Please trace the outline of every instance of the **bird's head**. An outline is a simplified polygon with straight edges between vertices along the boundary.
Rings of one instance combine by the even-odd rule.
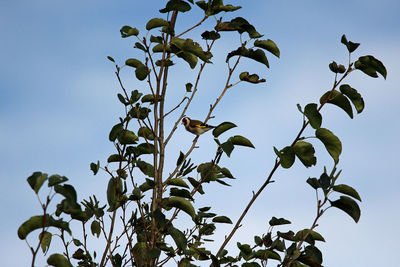
[[[189,125],[190,121],[190,119],[186,117],[182,119],[182,124],[185,126]]]

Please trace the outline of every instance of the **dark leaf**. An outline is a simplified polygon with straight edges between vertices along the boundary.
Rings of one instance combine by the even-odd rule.
[[[274,150],[277,156],[279,157],[281,165],[284,168],[290,168],[293,164],[295,160],[295,153],[293,147],[289,146],[288,146],[279,151],[274,147]]]
[[[140,33],[139,32],[136,28],[133,28],[129,26],[124,26],[120,29],[121,37],[124,38],[131,36],[136,36]]]
[[[169,26],[169,22],[161,18],[153,18],[147,22],[146,26],[146,30],[150,30],[156,28],[165,26]]]
[[[177,229],[172,226],[169,226],[167,230],[169,234],[173,239],[175,242],[175,243],[179,249],[183,250],[186,248],[187,244],[187,240],[185,236],[181,231]]]
[[[339,162],[339,157],[342,151],[342,146],[341,142],[338,137],[337,137],[330,131],[324,128],[320,128],[316,130],[316,137],[323,143],[327,150],[334,160],[336,164]]]
[[[150,177],[154,177],[154,168],[152,164],[146,162],[139,159],[138,159],[136,163],[140,170],[146,175]]]
[[[142,127],[140,127],[138,131],[138,136],[141,137],[142,137],[148,140],[154,140],[154,135],[152,131],[148,127],[144,126]]]
[[[213,1],[208,1],[208,3],[204,1],[196,1],[196,3],[200,8],[204,10],[206,15],[209,16],[215,15],[223,11],[226,12],[232,12],[241,8],[240,6],[233,6],[229,4],[224,6],[223,1],[219,0],[215,0]]]
[[[183,39],[175,37],[173,37],[170,43],[177,47],[181,50],[185,52],[187,52],[194,55],[204,61],[204,62],[211,63],[210,59],[213,55],[209,52],[205,52],[198,43],[195,42],[191,39]]]
[[[36,172],[34,172],[31,176],[27,178],[27,180],[30,186],[35,192],[37,194],[39,191],[44,182],[47,180],[48,176],[46,173]]]
[[[360,217],[361,213],[360,209],[358,205],[354,200],[350,198],[345,196],[341,196],[340,199],[337,200],[332,202],[331,203],[332,206],[340,209],[347,213],[348,215],[352,217],[355,222],[358,222]]]
[[[109,136],[109,140],[112,142],[114,142],[123,131],[123,127],[122,123],[121,123],[114,125],[110,132]]]
[[[233,143],[229,140],[225,142],[220,145],[220,146],[225,153],[226,153],[229,158],[231,154],[234,148],[234,147]]]
[[[139,139],[132,131],[128,130],[122,130],[122,131],[118,136],[118,141],[121,142],[119,143],[124,145],[127,144],[136,144],[136,143]]]
[[[299,231],[298,231],[295,236],[295,240],[298,241],[299,241],[303,240],[306,236],[306,235],[311,238],[311,240],[306,238],[305,240],[306,242],[314,244],[314,241],[320,241],[325,242],[325,239],[319,233],[309,229],[304,229]]]
[[[316,165],[316,157],[314,156],[315,150],[313,146],[310,143],[302,141],[298,141],[293,147],[295,154],[306,167],[310,167],[314,165]]]
[[[136,42],[134,46],[134,48],[140,49],[141,50],[145,52],[147,52],[147,50],[141,43],[137,42]]]
[[[274,55],[279,58],[280,56],[280,51],[278,47],[275,43],[275,42],[269,39],[265,40],[256,40],[254,43],[255,46],[258,47],[262,48],[268,51]]]
[[[264,79],[259,79],[259,76],[256,74],[251,74],[250,76],[249,72],[243,72],[239,75],[239,79],[242,81],[244,81],[255,84],[266,82],[266,80]]]
[[[341,185],[337,185],[333,186],[333,189],[334,191],[342,193],[352,197],[360,201],[361,201],[361,199],[357,191],[353,188],[349,186],[344,184],[339,184]]]
[[[195,211],[192,205],[189,201],[184,198],[180,197],[171,197],[167,199],[166,204],[167,206],[176,208],[180,209],[192,217],[193,220],[195,217]]]
[[[318,105],[314,103],[309,103],[311,104],[307,104],[304,109],[304,114],[308,119],[310,123],[311,126],[315,129],[317,129],[321,127],[322,121],[322,117],[319,111],[318,110]]]
[[[318,182],[321,187],[321,188],[326,190],[331,184],[331,178],[325,173],[323,173],[320,177],[318,181]]]
[[[184,154],[181,150],[180,153],[180,154],[178,158],[177,163],[176,165],[179,166],[181,165],[184,159]]]
[[[248,36],[253,39],[263,37],[261,36],[264,36],[257,32],[254,26],[250,24],[247,20],[241,17],[236,17],[238,18],[233,19],[229,22],[224,22],[218,23],[216,27],[215,26],[215,30],[220,31],[236,31],[241,34],[241,33],[246,32],[250,35]]]
[[[227,55],[226,62],[228,62],[231,57],[236,56],[241,56],[249,58],[254,60],[258,62],[263,64],[269,68],[269,63],[265,54],[263,50],[259,49],[255,50],[251,49],[248,49],[244,47],[239,47],[238,49],[231,52]]]
[[[246,138],[242,136],[238,135],[234,136],[233,136],[228,139],[232,144],[241,146],[245,146],[253,148],[255,148],[253,144]]]
[[[340,91],[350,99],[357,111],[357,113],[361,113],[363,111],[364,107],[364,101],[360,94],[358,93],[356,89],[353,88],[347,84],[344,84],[340,86]]]
[[[111,56],[107,56],[107,59],[115,63],[115,61]]]
[[[52,254],[47,260],[47,264],[52,265],[50,266],[61,267],[72,267],[72,265],[67,259],[64,255],[60,254]]]
[[[359,43],[354,43],[350,41],[347,41],[347,39],[345,35],[343,34],[341,39],[341,43],[343,43],[347,48],[349,52],[350,53],[354,52],[358,47],[361,44]]]
[[[271,259],[281,261],[281,258],[279,254],[275,252],[270,250],[263,249],[255,252],[254,257],[259,259],[266,260]]]
[[[186,92],[192,92],[192,87],[194,86],[190,83],[188,83],[184,86],[186,87]]]
[[[178,11],[183,13],[188,11],[192,8],[191,7],[189,4],[182,0],[171,0],[167,2],[166,7],[160,10],[159,9],[160,13],[166,13],[172,11]]]
[[[317,178],[308,178],[306,182],[312,187],[316,190],[317,189],[321,187]]]
[[[203,39],[208,40],[216,40],[220,38],[220,34],[215,31],[206,31],[201,34],[201,35]]]
[[[48,179],[48,187],[54,186],[55,185],[68,181],[68,178],[64,176],[56,175],[51,175]]]
[[[46,253],[48,250],[49,249],[52,237],[52,234],[49,232],[46,231],[39,234],[39,241],[41,238],[41,243],[40,243],[43,253]]]
[[[96,220],[93,220],[92,224],[91,222],[91,232],[93,236],[97,235],[97,239],[100,235],[101,231],[100,223]]]
[[[349,100],[341,93],[337,91],[327,91],[320,99],[320,103],[322,104],[326,102],[337,106],[344,110],[350,117],[351,118],[353,118],[353,113],[351,105]]]
[[[189,191],[185,189],[171,188],[170,191],[170,196],[174,196],[186,198],[192,200],[193,200],[193,197],[192,197],[190,192]]]
[[[354,65],[356,69],[358,69],[362,71],[366,74],[372,77],[376,78],[378,77],[377,72],[383,76],[386,80],[387,75],[387,71],[383,63],[371,55],[366,55],[368,56],[363,56],[358,59],[355,63]]]
[[[214,218],[213,219],[212,221],[216,223],[223,223],[232,224],[232,223],[231,219],[225,216],[218,216]]]
[[[217,138],[220,135],[226,131],[232,128],[237,127],[234,123],[228,122],[224,122],[220,124],[212,131],[213,136]]]
[[[270,225],[273,226],[280,225],[291,224],[291,222],[290,221],[283,218],[279,218],[279,219],[275,217],[272,217],[272,218],[269,222]]]
[[[98,160],[97,164],[92,162],[90,165],[90,168],[94,175],[95,175],[97,174],[100,167],[100,163]],[[49,182],[50,184],[50,179]]]
[[[18,237],[22,240],[26,238],[28,234],[35,230],[40,229],[44,227],[55,227],[60,229],[66,231],[71,234],[71,230],[69,228],[69,224],[61,219],[57,220],[55,220],[52,216],[48,215],[44,216],[40,215],[42,216],[34,216],[32,217],[28,220],[23,223],[18,229]]]

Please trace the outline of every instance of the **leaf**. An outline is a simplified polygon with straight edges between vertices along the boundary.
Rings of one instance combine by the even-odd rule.
[[[236,56],[241,56],[249,58],[254,60],[258,62],[263,64],[269,68],[269,63],[265,54],[263,50],[259,49],[255,50],[251,49],[248,49],[244,47],[239,47],[238,49],[231,52],[227,54],[226,62],[228,62],[231,57]]]
[[[358,59],[355,63],[354,65],[356,69],[358,69],[362,71],[366,74],[372,77],[376,78],[378,77],[377,72],[383,76],[385,80],[387,76],[387,71],[383,63],[371,55],[366,55],[368,56],[363,56]]]
[[[331,184],[331,178],[325,173],[323,173],[318,180],[318,182],[322,189],[326,190]]]
[[[185,88],[186,86],[186,92],[192,92],[192,87],[194,86],[190,83],[186,83]]]
[[[114,125],[109,134],[109,140],[112,142],[114,142],[117,138],[123,131],[123,127],[122,123],[117,123],[119,124]]]
[[[306,167],[310,167],[314,165],[316,165],[316,157],[314,156],[315,150],[311,144],[307,142],[302,141],[298,141],[293,147],[294,151],[296,155],[299,159]]]
[[[139,159],[138,159],[136,163],[140,170],[146,175],[154,178],[154,168],[152,164],[146,162]]]
[[[270,250],[263,249],[255,252],[254,257],[259,259],[266,260],[271,259],[281,261],[281,258],[279,254],[275,252]]]
[[[212,221],[212,222],[219,223],[223,223],[232,224],[232,223],[231,219],[226,216],[216,216],[218,217],[214,217]]]
[[[181,178],[175,178],[167,180],[166,184],[171,185],[182,187],[189,188],[188,184]]]
[[[148,31],[152,29],[165,26],[169,26],[169,22],[161,18],[153,18],[149,20],[146,25],[146,30],[148,30]]]
[[[141,81],[146,79],[147,75],[148,75],[148,71],[145,65],[140,65],[140,66],[136,68],[135,73],[137,79]]]
[[[359,220],[361,213],[360,209],[357,203],[352,199],[346,196],[341,196],[338,200],[331,202],[331,206],[338,208],[345,212],[351,217],[352,217],[355,222],[357,223]]]
[[[48,179],[48,187],[50,187],[64,182],[68,181],[68,178],[64,176],[62,176],[55,174],[57,175],[51,175]]]
[[[262,48],[268,51],[274,55],[279,58],[280,56],[280,51],[278,47],[275,43],[275,42],[269,39],[265,40],[257,40],[254,42],[254,46]]]
[[[187,3],[185,1],[179,0],[171,0],[167,2],[166,7],[158,11],[161,13],[166,13],[172,11],[178,11],[183,13],[189,11],[191,8],[191,6]]]
[[[313,188],[316,190],[320,187],[321,187],[317,178],[308,178],[306,182]]]
[[[237,127],[234,123],[228,122],[224,122],[220,124],[212,131],[213,136],[217,138],[220,135],[226,131],[235,127]]]
[[[291,222],[290,221],[283,218],[279,218],[279,219],[275,217],[272,217],[272,218],[269,222],[270,225],[273,226],[280,225],[291,224]]]
[[[211,2],[209,3],[211,4],[204,2],[206,1],[197,1],[196,3],[200,8],[204,10],[206,15],[209,16],[215,15],[223,11],[226,12],[232,12],[241,8],[240,6],[233,6],[229,4],[224,6],[223,1],[215,0]]]
[[[22,224],[18,229],[18,236],[22,241],[26,238],[28,234],[35,230],[40,229],[44,227],[55,227],[60,229],[66,231],[71,234],[71,229],[70,231],[68,222],[63,221],[62,219],[56,220],[51,216],[47,214],[46,216],[41,215],[39,216],[33,216]]]
[[[123,191],[122,179],[118,179],[110,178],[107,188],[107,200],[111,210],[113,210],[117,208],[117,203],[119,200],[120,196]]]
[[[327,150],[334,160],[336,164],[339,162],[339,157],[342,151],[342,146],[341,142],[338,137],[337,137],[330,131],[324,128],[320,128],[316,130],[316,137],[323,143]]]
[[[39,234],[39,241],[41,238],[41,246],[43,253],[47,253],[45,252],[49,249],[52,237],[52,234],[49,232],[46,231]]]
[[[220,31],[236,31],[241,34],[246,31],[251,39],[258,38],[264,36],[257,32],[254,26],[250,24],[247,20],[241,17],[237,17],[228,22],[224,22],[218,23],[216,27],[215,25],[215,30]]]
[[[295,153],[293,147],[289,146],[286,146],[286,147],[279,151],[274,147],[274,150],[277,156],[279,157],[281,165],[284,168],[290,168],[293,164],[295,161]]]
[[[177,161],[176,165],[179,166],[181,165],[184,159],[184,154],[181,150],[180,153],[180,154]]]
[[[93,222],[91,224],[91,232],[93,236],[97,236],[98,239],[99,237],[101,232],[101,228],[100,224],[97,220],[93,220]]]
[[[360,94],[358,93],[356,89],[353,88],[347,84],[344,84],[340,86],[340,91],[350,99],[357,111],[357,113],[361,113],[363,111],[364,107],[364,101]]]
[[[120,29],[121,37],[124,38],[131,36],[137,36],[139,33],[138,29],[130,27],[131,26],[124,26]]]
[[[197,42],[195,42],[191,39],[183,39],[175,37],[173,37],[170,43],[177,47],[181,50],[192,54],[198,57],[205,62],[210,63],[211,63],[210,59],[213,55],[209,52],[205,52]]]
[[[336,185],[332,188],[334,191],[342,193],[352,197],[360,201],[361,201],[361,199],[357,191],[353,188],[349,186],[344,184],[339,184],[341,185]]]
[[[222,168],[219,170],[222,175],[225,175],[223,176],[231,179],[235,179],[229,170],[230,169],[224,168]]]
[[[64,255],[60,254],[52,254],[47,260],[47,264],[52,265],[50,266],[61,267],[72,267],[72,264],[66,259]]]
[[[94,175],[95,175],[97,174],[100,167],[100,162],[98,161],[97,160],[97,164],[92,162],[90,165],[90,168]]]
[[[188,180],[194,188],[197,188],[197,191],[201,194],[203,195],[205,192],[204,192],[201,184],[193,178],[192,177],[188,177]]]
[[[118,142],[119,140],[120,144],[126,145],[124,144],[136,144],[136,143],[139,139],[132,131],[128,130],[122,130],[122,131],[118,137]]]
[[[313,241],[320,241],[325,242],[325,240],[322,236],[322,235],[317,232],[314,231],[309,229],[305,229],[298,231],[295,236],[295,240],[298,241],[300,241],[304,239],[308,232],[310,233],[307,235],[311,237]],[[307,237],[305,241],[309,243],[307,239]]]
[[[353,113],[351,105],[349,100],[341,93],[337,91],[327,91],[320,99],[320,103],[322,104],[326,102],[327,103],[333,104],[339,107],[345,111],[349,116],[351,118],[353,118]]]
[[[148,127],[144,126],[142,127],[140,127],[138,131],[138,136],[141,137],[142,137],[148,140],[154,140],[154,135],[152,131]]]
[[[234,148],[234,146],[232,142],[228,139],[229,140],[225,142],[220,145],[220,146],[225,153],[226,153],[229,158]]]
[[[249,244],[242,244],[238,242],[237,241],[237,245],[241,252],[242,253],[245,255],[247,255],[251,254],[252,250]]]
[[[114,57],[113,59],[111,56],[107,56],[107,59],[110,60],[110,61],[115,63]]]
[[[256,74],[251,74],[250,76],[249,72],[243,72],[239,75],[239,79],[242,81],[244,81],[255,84],[266,82],[266,80],[264,79],[259,79],[259,76]]]
[[[35,171],[32,175],[27,178],[27,180],[30,186],[35,192],[37,194],[39,191],[44,182],[47,180],[48,176],[46,173],[36,172]]]
[[[343,34],[341,39],[341,43],[343,43],[347,48],[347,49],[349,52],[350,53],[354,52],[358,47],[360,44],[361,43],[356,43],[349,41],[347,41],[347,39],[345,35]]]
[[[147,52],[147,50],[141,43],[137,42],[136,42],[134,46],[134,48],[140,49],[141,50],[145,52]]]
[[[311,126],[315,129],[317,129],[321,127],[322,121],[322,117],[319,111],[318,110],[318,105],[314,103],[309,103],[311,104],[307,104],[304,109],[304,114],[308,119],[310,123]]]
[[[146,182],[144,182],[141,186],[140,184],[139,189],[143,192],[145,192],[146,191],[154,188],[156,184],[154,180],[149,180],[151,179],[146,178]]]
[[[233,136],[228,139],[232,144],[241,146],[245,146],[253,148],[255,148],[251,141],[244,137],[239,135],[234,135],[236,136]]]
[[[167,230],[169,234],[173,239],[175,243],[179,249],[183,250],[186,248],[187,244],[187,240],[185,236],[181,231],[177,229],[172,226],[169,226]]]
[[[113,154],[109,156],[107,160],[108,163],[114,162],[127,161],[127,159],[117,154]]]
[[[170,196],[174,196],[181,197],[189,199],[193,201],[193,197],[192,197],[190,192],[189,191],[185,189],[171,188],[170,191]]]
[[[201,35],[203,39],[208,40],[216,40],[220,38],[220,34],[218,32],[214,31],[206,31],[201,34]]]
[[[180,197],[171,197],[167,199],[167,206],[172,207],[179,209],[180,209],[186,213],[190,216],[191,216],[194,221],[195,215],[195,211],[192,205],[189,201],[184,198]]]

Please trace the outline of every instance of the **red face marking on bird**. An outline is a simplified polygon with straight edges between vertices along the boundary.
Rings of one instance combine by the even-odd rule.
[[[182,124],[186,126],[187,124],[188,126],[189,120],[188,118],[187,118],[183,118],[182,120]]]

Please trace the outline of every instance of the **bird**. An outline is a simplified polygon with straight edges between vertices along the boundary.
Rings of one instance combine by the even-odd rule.
[[[211,129],[215,128],[215,126],[212,126],[204,123],[198,120],[193,120],[187,117],[186,117],[182,119],[182,124],[185,126],[186,130],[198,136],[206,132]]]

